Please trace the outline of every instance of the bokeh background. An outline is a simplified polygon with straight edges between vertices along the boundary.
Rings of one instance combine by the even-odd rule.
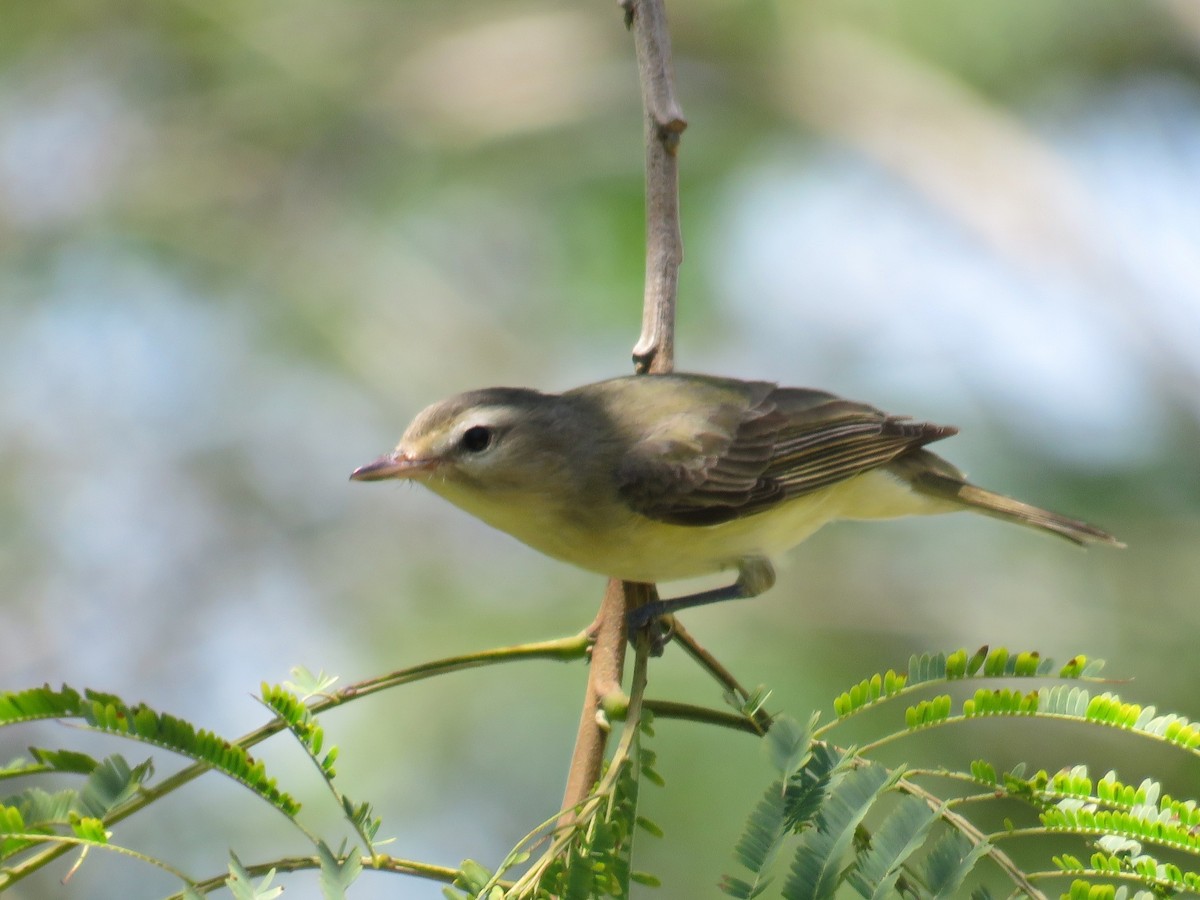
[[[419,491],[346,483],[348,471],[391,446],[410,417],[428,402],[467,387],[517,383],[555,390],[626,371],[640,319],[642,263],[641,118],[631,42],[614,2],[105,2],[63,1],[5,7],[0,46],[0,688],[64,682],[108,690],[235,735],[265,720],[251,694],[299,663],[353,680],[443,655],[571,633],[591,621],[603,582],[542,557]],[[1200,583],[1200,7],[1192,0],[910,0],[695,0],[670,6],[680,99],[690,122],[681,154],[684,243],[678,337],[679,368],[812,385],[963,429],[939,448],[983,483],[1108,526],[1130,549],[1086,552],[978,517],[830,527],[792,554],[769,597],[688,614],[688,626],[747,682],[772,686],[771,707],[804,718],[850,682],[923,650],[990,644],[1107,657],[1127,696],[1200,718],[1197,588]],[[533,663],[441,679],[376,697],[325,716],[348,795],[377,803],[393,854],[453,865],[466,855],[494,865],[527,829],[557,809],[585,679],[584,667]],[[663,898],[710,896],[768,768],[750,739],[662,721],[654,744],[668,788],[644,791],[644,810],[668,836],[641,842],[639,864],[664,879]],[[213,776],[117,830],[116,839],[167,857],[198,877],[221,871],[230,846],[247,862],[305,850],[303,838],[237,788]],[[95,854],[64,888],[61,869],[12,890],[14,898],[159,897],[177,888],[166,875]],[[994,761],[1056,767],[1113,749],[1083,732],[1031,746],[994,731]],[[278,737],[262,753],[307,803],[308,822],[336,840],[339,820],[298,752]],[[652,694],[720,705],[716,689],[670,651],[652,670]],[[58,726],[0,731],[0,758],[87,739]],[[434,884],[365,875],[354,897],[439,897]],[[1140,751],[1125,761],[1122,777],[1180,769],[1181,793],[1194,790],[1196,772]],[[318,897],[314,876],[288,877],[290,897]],[[100,749],[142,759],[140,748],[114,741]]]

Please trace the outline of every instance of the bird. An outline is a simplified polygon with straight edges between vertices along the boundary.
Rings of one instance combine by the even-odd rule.
[[[461,393],[426,408],[415,417],[392,452],[354,470],[350,479],[361,482],[395,479],[418,483],[451,503],[544,554],[589,571],[630,582],[661,583],[730,570],[738,574],[731,585],[647,604],[630,613],[631,629],[691,606],[759,595],[775,584],[774,560],[831,521],[881,519],[969,510],[1055,535],[1077,544],[1124,545],[1103,529],[971,484],[959,469],[925,447],[957,433],[956,427],[916,421],[820,390],[699,374],[674,373],[621,376],[555,394],[525,388],[491,387]]]

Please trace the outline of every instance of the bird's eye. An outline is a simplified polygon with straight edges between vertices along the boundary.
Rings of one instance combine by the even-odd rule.
[[[478,453],[487,449],[492,443],[494,439],[494,429],[484,426],[474,426],[467,429],[462,435],[461,445],[465,451],[472,453]]]

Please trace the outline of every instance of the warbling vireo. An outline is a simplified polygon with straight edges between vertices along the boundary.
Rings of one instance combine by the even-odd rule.
[[[526,389],[495,387],[464,393],[428,407],[415,418],[393,452],[354,471],[353,480],[403,479],[418,482],[468,512],[549,556],[621,580],[658,583],[736,568],[735,584],[638,609],[633,626],[684,607],[760,594],[775,582],[770,558],[798,544],[827,522],[971,510],[1055,534],[1079,544],[1122,544],[1098,528],[972,485],[957,468],[922,447],[956,433],[953,427],[917,422],[821,391],[699,375],[675,374],[620,377],[554,395]]]

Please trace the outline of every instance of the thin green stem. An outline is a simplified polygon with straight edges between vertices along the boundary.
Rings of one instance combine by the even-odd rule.
[[[1176,747],[1194,757],[1200,758],[1200,746],[1187,746],[1150,731],[1124,726],[1118,723],[1071,714],[1033,710],[1034,711],[994,712],[969,716],[961,714],[926,723],[910,729],[894,732],[860,747],[859,752],[864,756],[895,741],[936,728],[970,722],[1001,718],[1022,718],[1060,721],[1119,730],[1145,738],[1167,746]],[[829,730],[827,726],[815,734],[819,737]]]
[[[20,834],[19,839],[34,843],[49,843],[61,853],[66,853],[76,847],[81,848],[85,853],[93,849],[114,853],[134,859],[167,872],[184,882],[189,883],[187,876],[180,870],[160,859],[117,844],[102,843],[73,836],[57,835]],[[0,872],[0,891],[8,890],[17,879],[7,877]],[[9,837],[19,837],[14,834]],[[68,876],[62,880],[67,881]]]
[[[1168,897],[1177,896],[1177,892],[1183,891],[1195,897],[1196,892],[1172,881],[1157,878],[1149,879],[1135,872],[1124,870],[1115,871],[1104,869],[1087,868],[1072,870],[1045,870],[1026,874],[1029,881],[1046,881],[1071,878],[1094,878],[1130,882],[1146,888],[1152,886],[1167,890],[1162,896]]]
[[[1067,833],[1078,836],[1102,837],[1113,834],[1194,857],[1200,856],[1200,848],[1170,838],[1157,836],[1152,833],[1118,829],[1110,827],[1091,827],[1083,825],[1072,825],[1064,827],[1031,826],[1027,827],[1007,829],[992,836],[993,840],[1006,840],[1019,837],[1040,837]]]
[[[431,880],[452,884],[458,873],[456,869],[382,855],[377,857],[362,856],[361,861],[363,867],[426,878]],[[269,862],[244,866],[246,873],[253,877],[261,877],[273,870],[280,872],[293,872],[320,869],[321,862],[318,856],[285,857]],[[198,892],[204,894],[220,888],[226,883],[228,875],[222,874],[195,883],[191,886]],[[181,892],[171,896],[167,900],[182,900],[185,895]]]
[[[757,736],[763,735],[757,723],[751,719],[741,715],[711,708],[666,700],[646,699],[643,704],[645,709],[651,712],[657,718],[665,718],[678,720],[691,721],[723,727]]]

